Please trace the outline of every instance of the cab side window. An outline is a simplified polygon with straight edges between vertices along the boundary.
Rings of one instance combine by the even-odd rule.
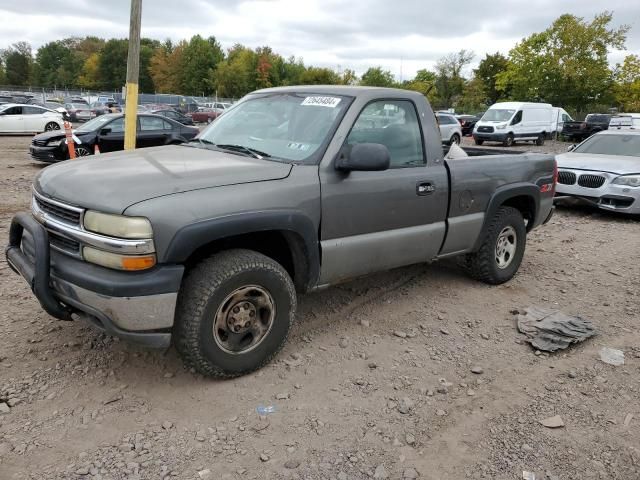
[[[111,133],[123,133],[124,131],[124,118],[119,118],[106,125],[105,128],[109,128],[111,129]]]
[[[422,166],[426,165],[422,145],[422,138],[416,109],[412,102],[404,100],[386,100],[372,102],[365,107],[360,114],[345,142],[349,145],[361,143],[378,143],[386,146],[390,154],[390,168],[400,168]]]
[[[522,111],[518,111],[514,117],[513,118],[511,125],[515,125],[520,123],[522,121],[523,113]]]
[[[23,114],[30,115],[39,115],[44,113],[46,112],[42,109],[38,107],[30,106],[27,106],[23,107]]]
[[[4,110],[4,111],[6,115],[19,115],[23,114],[23,107],[21,106],[15,106]]]

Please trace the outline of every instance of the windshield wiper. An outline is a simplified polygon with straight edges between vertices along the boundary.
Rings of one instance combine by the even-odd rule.
[[[198,143],[206,148],[207,145],[215,146],[215,143],[212,142],[208,140],[199,138],[194,138],[184,143],[181,144],[187,146],[188,146],[193,143]]]
[[[267,158],[271,157],[271,155],[262,151],[241,145],[237,144],[215,144],[216,147],[223,149],[241,152],[245,152],[253,157],[258,159]]]

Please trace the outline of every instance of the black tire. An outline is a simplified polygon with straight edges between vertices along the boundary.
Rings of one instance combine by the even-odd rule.
[[[545,134],[543,133],[539,135],[536,140],[535,143],[537,146],[543,146],[545,142]]]
[[[254,251],[237,249],[220,252],[202,261],[189,271],[179,293],[174,331],[175,346],[186,365],[207,376],[230,378],[253,372],[266,364],[282,349],[294,320],[297,304],[294,285],[290,277],[283,267],[272,259]],[[237,291],[253,287],[264,290],[269,294],[275,311],[268,330],[257,344],[246,351],[233,353],[224,348],[220,330],[214,332],[214,322],[220,313],[226,311],[227,325],[235,310],[231,296]],[[257,323],[258,314],[251,320]]]
[[[449,142],[449,145],[453,145],[454,144],[459,145],[460,143],[460,136],[456,133],[454,133],[451,138]]]
[[[479,146],[483,145],[484,141],[485,140],[479,139],[474,139],[475,144]]]
[[[60,130],[60,126],[55,122],[50,122],[45,125],[45,131],[47,131]]]
[[[515,138],[513,134],[509,133],[506,137],[503,142],[503,145],[506,147],[510,147],[514,145],[515,143]]]
[[[491,220],[483,238],[481,246],[477,252],[467,255],[466,261],[467,269],[473,278],[489,284],[496,285],[507,282],[515,275],[519,268],[523,258],[526,244],[526,230],[523,217],[519,210],[512,207],[501,207]],[[515,250],[507,266],[503,268],[500,267],[497,259],[498,241],[502,232],[509,228],[514,231],[516,241]]]

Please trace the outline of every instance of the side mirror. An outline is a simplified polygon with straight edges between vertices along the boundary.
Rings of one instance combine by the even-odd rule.
[[[106,135],[110,133],[111,133],[112,129],[110,128],[104,128],[100,130],[100,135]]]
[[[360,143],[352,146],[341,153],[335,163],[335,169],[346,172],[353,171],[383,171],[388,169],[390,165],[390,153],[385,145],[374,143]]]
[[[567,149],[568,152],[570,152],[575,149],[576,145],[574,144],[570,146]]]

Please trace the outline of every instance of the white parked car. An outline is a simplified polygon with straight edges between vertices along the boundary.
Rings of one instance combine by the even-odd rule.
[[[462,129],[460,123],[456,117],[452,114],[442,112],[438,112],[436,115],[437,122],[440,128],[442,143],[448,145],[459,144],[462,137]]]
[[[610,130],[615,129],[627,129],[640,130],[640,113],[624,113],[617,115],[613,116],[610,120],[609,127]]]
[[[61,113],[38,106],[33,105],[11,104],[4,104],[0,106],[0,133],[5,134],[34,134],[46,131],[57,130],[64,128],[64,121]]]
[[[557,197],[571,197],[594,205],[602,209],[632,214],[640,214],[640,131],[629,129],[614,130],[610,129],[595,134],[576,146],[570,147],[570,152],[556,156],[558,168],[558,180],[556,191]]]
[[[481,146],[484,141],[493,141],[502,142],[504,146],[511,146],[517,141],[534,141],[538,145],[543,145],[546,138],[550,136],[555,127],[552,122],[553,107],[549,104],[541,103],[509,102],[503,102],[492,105],[474,127],[473,136],[476,144]]]

